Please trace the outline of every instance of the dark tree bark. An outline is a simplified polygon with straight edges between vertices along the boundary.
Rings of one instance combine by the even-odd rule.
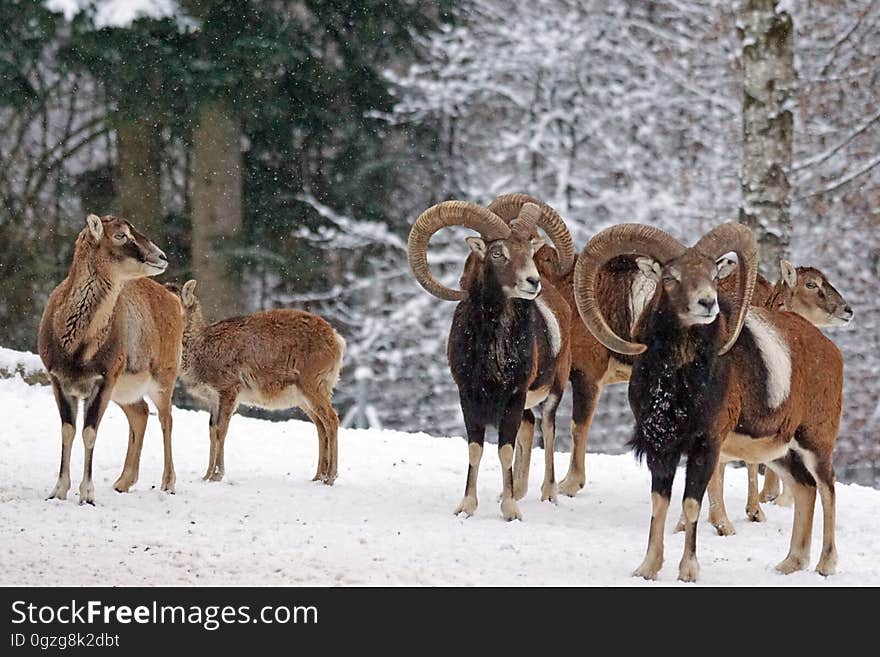
[[[162,232],[161,181],[161,167],[162,145],[160,127],[150,116],[143,116],[135,119],[119,118],[116,127],[117,177],[117,189],[116,212],[127,219],[157,244],[162,245],[164,241]]]
[[[200,107],[198,126],[193,130],[191,203],[192,209],[192,270],[199,283],[199,295],[207,320],[212,321],[242,312],[244,306],[237,278],[231,270],[225,246],[240,233],[242,222],[242,181],[241,130],[239,123],[220,101],[212,101]]]
[[[772,279],[776,278],[780,259],[788,255],[791,230],[789,177],[793,147],[793,118],[791,107],[796,89],[796,75],[793,56],[794,33],[791,16],[786,11],[778,12],[776,0],[743,0],[738,11],[739,32],[742,44],[743,78],[743,126],[744,148],[741,177],[742,199],[739,220],[754,230],[760,246],[760,272]]]

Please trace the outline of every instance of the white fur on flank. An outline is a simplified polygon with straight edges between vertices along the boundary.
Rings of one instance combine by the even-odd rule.
[[[631,320],[630,331],[634,329],[637,321],[654,294],[656,289],[657,281],[645,275],[641,271],[636,272],[631,287],[631,291],[629,301],[629,307],[631,315]]]
[[[788,397],[790,392],[791,376],[791,359],[788,346],[767,317],[764,310],[759,308],[751,308],[746,317],[745,326],[750,332],[762,357],[767,374],[766,384],[767,400],[769,408],[778,408]]]
[[[549,338],[552,355],[557,356],[561,349],[561,330],[555,315],[549,307],[539,295],[535,300],[537,307],[544,319]]]

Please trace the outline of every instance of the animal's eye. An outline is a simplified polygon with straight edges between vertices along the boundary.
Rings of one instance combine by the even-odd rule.
[[[663,276],[662,281],[667,284],[670,283],[675,282],[676,280],[673,276],[669,275],[665,275],[667,276]]]
[[[493,251],[492,253],[492,257],[495,258],[499,258],[503,257],[503,253],[499,250],[497,251]]]
[[[123,241],[127,239],[127,238],[126,234],[119,232],[114,235],[114,239],[118,241]]]
[[[816,283],[811,281],[810,281],[805,284],[805,288],[811,289],[815,289],[818,287]]]

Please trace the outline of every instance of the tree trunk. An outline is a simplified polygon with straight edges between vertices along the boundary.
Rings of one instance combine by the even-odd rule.
[[[742,43],[743,81],[743,125],[744,147],[741,178],[742,200],[739,220],[754,230],[760,246],[759,271],[773,280],[777,277],[780,259],[787,256],[791,231],[789,174],[792,158],[793,116],[789,106],[795,94],[796,78],[793,56],[793,29],[791,16],[785,11],[777,12],[775,0],[743,0],[738,13],[739,32]]]
[[[242,224],[242,186],[240,126],[220,101],[205,103],[200,109],[198,126],[193,130],[191,203],[192,209],[192,271],[199,284],[199,295],[206,318],[210,321],[240,313],[244,308],[237,278],[231,270],[226,245],[239,234]]]
[[[161,177],[161,139],[160,126],[149,115],[132,120],[119,118],[116,129],[117,174],[116,213],[127,219],[152,240],[161,246],[164,241],[162,231],[162,213],[160,193]]]

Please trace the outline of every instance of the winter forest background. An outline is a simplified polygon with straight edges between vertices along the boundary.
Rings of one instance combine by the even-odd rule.
[[[445,339],[454,308],[422,292],[409,273],[404,249],[408,227],[423,209],[449,197],[487,203],[497,194],[524,190],[549,202],[567,219],[579,248],[598,230],[623,221],[651,222],[688,241],[720,221],[739,218],[758,227],[768,263],[779,255],[821,268],[856,310],[852,325],[828,332],[845,353],[845,409],[836,459],[839,479],[880,485],[880,304],[876,291],[880,262],[880,0],[756,0],[580,1],[274,0],[96,0],[2,0],[0,18],[0,345],[34,351],[41,310],[50,291],[66,274],[75,237],[89,212],[123,214],[168,253],[171,266],[162,280],[197,278],[209,314],[215,318],[275,306],[294,306],[324,314],[346,338],[350,347],[335,402],[342,416],[364,395],[383,426],[442,435],[462,434],[457,395],[446,366]],[[623,452],[632,427],[623,385],[605,390],[587,445],[593,451]],[[466,253],[462,232],[446,231],[432,250],[432,264],[455,281]],[[758,83],[771,91],[762,101],[749,87]],[[757,191],[774,201],[759,208]]]

